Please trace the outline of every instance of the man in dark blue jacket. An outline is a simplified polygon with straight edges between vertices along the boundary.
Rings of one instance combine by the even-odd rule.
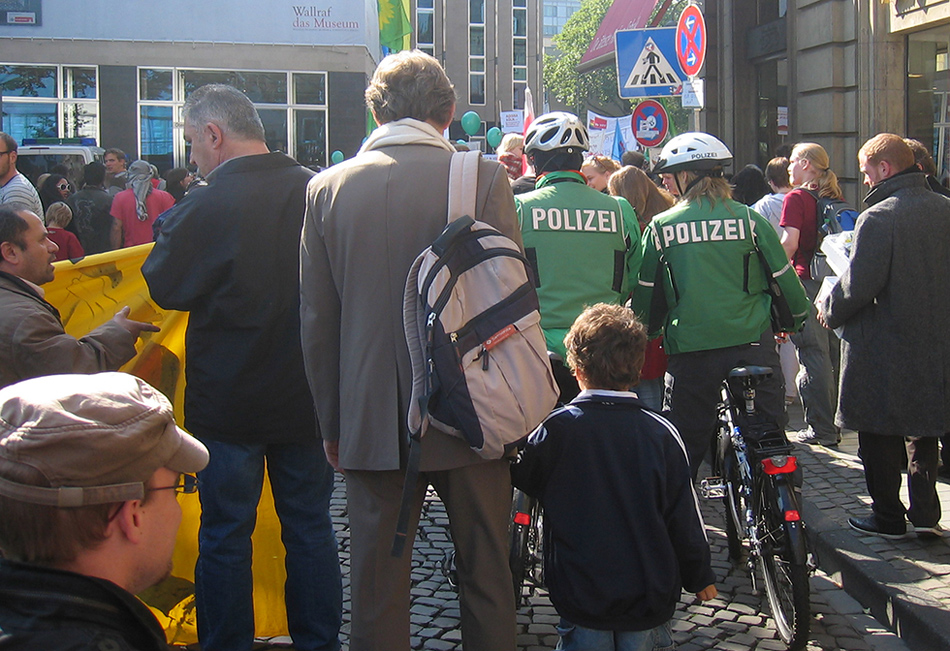
[[[601,303],[588,308],[578,317],[566,338],[568,361],[583,391],[572,402],[552,414],[532,435],[512,470],[512,484],[539,499],[544,510],[544,571],[551,598],[561,618],[562,649],[639,648],[642,640],[652,640],[657,648],[673,645],[669,623],[684,588],[706,601],[716,596],[709,549],[692,484],[684,445],[672,423],[645,407],[629,389],[638,382],[646,345],[646,330],[628,308]]]
[[[282,530],[288,576],[285,593],[290,633],[296,649],[337,651],[342,608],[341,575],[328,504],[334,478],[323,452],[302,359],[299,322],[298,248],[307,184],[313,173],[281,153],[269,153],[260,119],[248,97],[230,86],[207,85],[191,93],[184,107],[185,137],[191,144],[191,159],[209,184],[193,190],[168,212],[155,246],[142,268],[153,299],[162,307],[190,312],[186,341],[185,427],[209,447],[212,462],[200,475],[202,513],[196,574],[196,595],[199,638],[203,651],[250,651],[254,636],[251,560],[251,540],[266,465]]]

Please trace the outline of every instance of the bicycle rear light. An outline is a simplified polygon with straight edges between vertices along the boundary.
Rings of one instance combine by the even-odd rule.
[[[796,522],[801,520],[800,514],[798,510],[786,510],[784,516],[786,522]]]
[[[797,468],[797,460],[795,456],[775,456],[763,459],[761,463],[766,474],[771,475],[793,473]]]
[[[531,518],[530,514],[521,512],[516,512],[512,521],[516,524],[524,526],[530,526],[531,522]]]

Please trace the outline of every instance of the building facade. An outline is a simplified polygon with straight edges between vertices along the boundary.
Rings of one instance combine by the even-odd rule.
[[[376,0],[335,3],[324,0],[311,0],[307,5],[286,0],[261,3],[250,0],[234,0],[225,4],[166,0],[162,3],[136,3],[135,9],[102,0],[16,0],[20,11],[0,10],[0,36],[5,44],[0,55],[0,91],[2,95],[2,129],[20,141],[25,138],[94,137],[101,146],[122,148],[131,158],[145,158],[163,170],[188,163],[188,151],[182,135],[181,108],[189,92],[206,83],[229,83],[246,92],[260,111],[270,149],[286,152],[308,166],[328,166],[330,152],[338,149],[353,156],[366,132],[363,91],[379,57]]]
[[[734,149],[737,167],[752,162],[762,166],[784,146],[804,141],[818,142],[827,150],[848,200],[860,207],[864,192],[856,158],[858,149],[870,137],[884,130],[919,139],[933,152],[941,180],[950,176],[950,59],[950,0],[723,0],[705,3],[705,18],[710,28],[705,76],[707,83],[706,108],[700,117],[703,127],[721,135]]]
[[[475,111],[482,118],[482,127],[475,139],[483,139],[488,128],[501,125],[501,112],[525,109],[525,89],[530,87],[537,103],[541,87],[542,42],[541,0],[411,0],[411,21],[414,27],[411,45],[431,54],[441,62],[455,86],[458,99],[456,119],[468,111]],[[450,138],[462,138],[464,134],[457,120],[450,129]]]

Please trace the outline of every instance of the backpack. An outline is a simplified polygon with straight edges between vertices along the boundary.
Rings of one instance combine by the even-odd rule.
[[[435,241],[416,258],[408,274],[404,298],[404,329],[414,372],[408,417],[410,450],[405,490],[413,491],[418,470],[420,440],[427,424],[464,439],[481,457],[498,460],[520,445],[556,405],[558,393],[540,324],[539,304],[528,262],[516,243],[489,225],[473,219],[480,152],[454,153],[450,164],[447,227]],[[401,552],[400,528],[393,552]],[[404,490],[403,505],[408,517],[407,495]]]
[[[836,275],[827,262],[826,256],[821,250],[821,245],[825,236],[853,230],[859,214],[852,206],[842,199],[825,197],[819,197],[815,191],[807,190],[816,200],[816,221],[817,235],[815,252],[810,265],[811,278],[818,280],[829,275]]]

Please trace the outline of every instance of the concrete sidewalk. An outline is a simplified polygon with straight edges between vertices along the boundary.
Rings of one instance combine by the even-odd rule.
[[[798,457],[804,469],[803,491],[805,519],[820,568],[838,583],[881,623],[899,634],[911,650],[950,649],[950,537],[933,540],[920,539],[912,533],[902,540],[890,540],[857,532],[848,526],[848,516],[866,516],[870,511],[870,500],[865,483],[862,463],[857,453],[858,444],[856,432],[845,432],[838,450],[797,443]],[[790,433],[804,426],[800,405],[790,408]],[[950,484],[940,479],[938,490],[942,505],[950,505]],[[946,506],[941,524],[944,529],[950,529]],[[901,493],[907,505],[906,477]]]

